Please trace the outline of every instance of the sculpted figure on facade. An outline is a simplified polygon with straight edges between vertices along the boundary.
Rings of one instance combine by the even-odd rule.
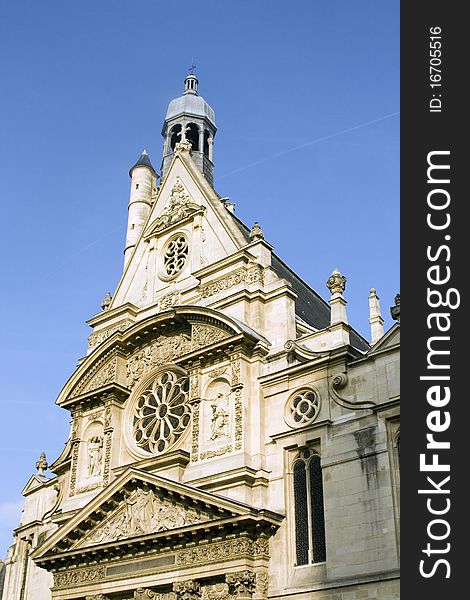
[[[218,393],[215,399],[211,401],[211,408],[212,412],[211,421],[211,431],[210,440],[213,441],[219,438],[229,436],[229,419],[228,396],[221,393]]]
[[[102,456],[103,440],[101,436],[92,436],[88,442],[88,477],[99,477],[101,473]]]
[[[193,509],[169,502],[160,498],[150,489],[137,488],[135,492],[128,497],[114,516],[106,523],[94,531],[84,540],[84,544],[91,543],[104,543],[134,536],[168,530],[207,520],[207,516],[199,514]]]

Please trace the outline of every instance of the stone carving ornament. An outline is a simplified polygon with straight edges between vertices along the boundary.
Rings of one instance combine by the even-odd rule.
[[[164,371],[159,373],[153,382],[139,396],[134,406],[132,426],[134,441],[140,449],[153,454],[160,454],[175,444],[187,427],[191,418],[191,408],[188,400],[189,388],[189,380],[187,376],[179,374],[173,371]]]
[[[289,399],[286,406],[285,413],[286,419],[289,425],[293,427],[300,427],[312,423],[319,413],[320,403],[318,394],[310,389],[304,389],[298,391],[292,396]]]
[[[179,234],[168,242],[163,251],[163,268],[165,279],[175,277],[184,267],[188,258],[189,252],[189,246],[187,238],[184,234]]]
[[[66,571],[54,573],[54,585],[57,587],[67,587],[71,585],[93,582],[104,578],[106,573],[105,566],[97,566],[81,569],[71,569]]]
[[[99,477],[101,470],[102,455],[103,441],[102,437],[98,436],[92,436],[88,442],[88,477]]]
[[[211,431],[210,440],[213,441],[220,438],[229,437],[229,419],[228,396],[221,393],[218,393],[215,399],[211,401]]]
[[[177,582],[173,583],[173,588],[174,592],[176,592],[178,600],[198,600],[201,595],[201,586],[199,582],[194,580],[186,580],[188,581]]]
[[[225,578],[229,588],[229,592],[236,597],[251,597],[255,589],[256,582],[255,579],[255,574],[251,571],[246,570],[233,573],[228,573]]]
[[[139,350],[130,357],[127,364],[127,387],[132,389],[135,385],[144,375],[157,366],[161,366],[173,362],[175,358],[191,352],[205,346],[216,343],[230,336],[226,331],[217,327],[210,325],[197,323],[192,325],[191,337],[185,333],[176,333],[173,335],[161,335],[149,345]]]
[[[164,229],[182,220],[188,216],[193,212],[200,209],[201,207],[193,202],[191,197],[186,191],[181,179],[177,177],[166,205],[161,214],[155,221],[151,231],[160,232]]]
[[[157,497],[151,489],[138,488],[135,492],[122,502],[121,506],[107,522],[90,533],[83,541],[92,544],[114,541],[126,538],[173,529],[208,520],[207,516],[199,514],[193,508],[186,508],[181,505],[172,503]]]

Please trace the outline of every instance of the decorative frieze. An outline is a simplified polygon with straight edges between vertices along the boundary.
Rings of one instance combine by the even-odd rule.
[[[256,582],[255,593],[262,596],[266,597],[269,584],[269,576],[267,571],[257,571],[256,574]]]
[[[202,460],[214,458],[228,453],[232,451],[232,445],[228,445],[212,450],[205,451],[200,453],[200,459]]]
[[[222,329],[211,325],[201,324],[192,324],[191,336],[185,333],[174,334],[170,336],[166,335],[161,335],[152,343],[133,354],[128,361],[127,366],[127,386],[132,389],[140,379],[153,368],[172,362],[178,357],[198,349],[218,342],[229,337],[229,333]]]
[[[95,348],[110,337],[117,332],[123,332],[132,326],[133,322],[129,320],[124,320],[108,328],[92,333],[88,338],[88,346],[89,350]]]
[[[211,562],[236,559],[242,557],[258,558],[261,557],[269,558],[269,543],[267,539],[261,538],[254,540],[246,538],[239,538],[199,546],[192,548],[186,548],[178,551],[176,559],[176,564],[182,566],[196,565]]]
[[[176,305],[180,303],[180,296],[181,296],[180,292],[172,292],[162,297],[159,301],[159,311],[163,311],[167,310]]]
[[[235,450],[239,450],[242,448],[243,428],[243,414],[242,391],[241,387],[235,390]]]
[[[73,389],[70,395],[70,398],[74,398],[86,392],[113,382],[114,380],[116,369],[116,357],[115,359],[116,350],[112,349],[99,359],[80,380]]]
[[[72,414],[72,425],[71,438],[72,450],[71,467],[70,476],[69,495],[73,496],[76,491],[79,449],[80,440],[79,437],[79,428],[82,417],[82,411],[79,406]]]
[[[150,589],[143,588],[139,588],[134,591],[134,600],[177,600],[177,596],[175,592],[159,593],[161,592],[154,591]]]
[[[66,571],[54,573],[54,586],[57,588],[65,588],[74,585],[86,583],[92,583],[100,580],[104,578],[106,574],[104,565],[95,566],[81,569],[70,569]]]
[[[231,356],[230,360],[231,368],[231,383],[232,387],[240,385],[241,369],[240,353],[236,353]]]
[[[227,366],[221,366],[223,367],[219,367],[212,370],[207,373],[208,377],[214,379],[221,376],[222,375],[227,371]]]
[[[191,457],[192,461],[194,462],[198,460],[199,441],[199,434],[200,404],[196,402],[193,406],[192,434],[192,438]]]
[[[242,267],[232,272],[225,276],[215,280],[206,285],[200,287],[200,294],[203,299],[214,295],[222,291],[235,286],[243,282],[249,284],[256,282],[264,283],[264,270],[261,266],[257,265],[252,267]]]

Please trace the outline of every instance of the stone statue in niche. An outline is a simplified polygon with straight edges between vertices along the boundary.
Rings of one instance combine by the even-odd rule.
[[[210,404],[212,413],[211,416],[211,426],[210,424],[211,431],[210,440],[213,441],[222,437],[229,437],[229,409],[228,405],[229,399],[229,394],[225,395],[219,392],[214,400],[210,400],[211,404]]]
[[[103,445],[103,441],[102,437],[98,436],[94,436],[89,439],[88,444],[88,478],[99,477],[101,474],[102,452]]]

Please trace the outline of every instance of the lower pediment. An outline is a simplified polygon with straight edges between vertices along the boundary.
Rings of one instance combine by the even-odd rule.
[[[166,500],[151,487],[143,485],[138,487],[121,502],[118,508],[87,534],[73,545],[71,549],[84,548],[96,544],[111,542],[149,534],[172,530],[207,521],[211,518],[208,514],[181,502]]]
[[[31,554],[34,561],[43,568],[54,568],[58,565],[93,562],[98,556],[110,561],[113,557],[138,555],[142,553],[142,548],[151,553],[160,553],[175,545],[182,553],[182,548],[221,539],[226,535],[232,538],[238,535],[265,532],[268,537],[277,529],[284,517],[273,512],[255,508],[229,499],[134,468],[128,469],[56,531],[39,547]],[[208,552],[201,545],[203,555]],[[183,553],[179,560],[185,561]]]

